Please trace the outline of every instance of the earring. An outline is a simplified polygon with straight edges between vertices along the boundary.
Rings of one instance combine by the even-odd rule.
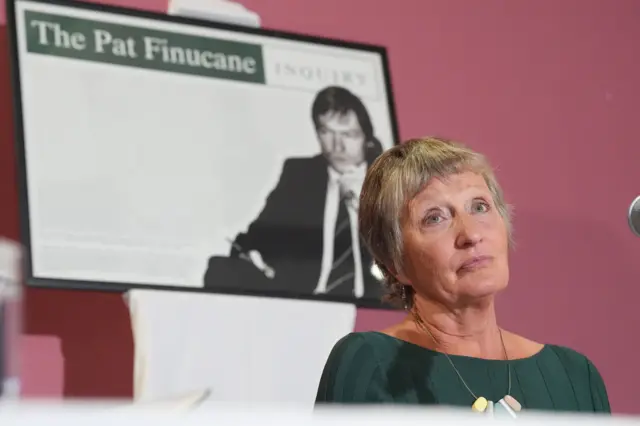
[[[401,297],[404,305],[404,309],[408,311],[409,309],[409,304],[407,298],[406,290],[406,286],[404,285],[402,285],[401,290]]]

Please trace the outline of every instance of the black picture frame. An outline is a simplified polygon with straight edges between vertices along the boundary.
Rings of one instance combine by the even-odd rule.
[[[273,291],[266,292],[247,289],[213,289],[163,285],[151,285],[135,283],[77,280],[37,277],[33,275],[32,254],[32,245],[27,182],[27,155],[25,147],[25,132],[23,118],[23,108],[18,37],[18,28],[16,16],[16,4],[22,2],[37,3],[67,7],[95,12],[100,12],[157,21],[161,23],[173,23],[278,39],[370,52],[379,55],[382,65],[382,76],[386,92],[387,104],[394,146],[400,142],[387,50],[384,46],[261,28],[254,28],[187,17],[171,15],[130,8],[71,0],[6,0],[6,16],[10,47],[11,80],[12,86],[16,154],[19,190],[19,210],[21,242],[24,248],[23,267],[23,276],[26,284],[33,287],[114,292],[125,292],[132,289],[150,289],[172,291],[228,294],[321,301],[342,302],[354,304],[359,307],[370,308],[395,309],[376,299],[359,299],[328,294],[318,295]]]

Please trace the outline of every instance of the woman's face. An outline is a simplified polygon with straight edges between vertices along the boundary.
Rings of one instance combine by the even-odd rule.
[[[435,178],[419,193],[408,204],[402,224],[404,244],[404,272],[398,277],[402,283],[412,285],[417,294],[453,306],[478,300],[494,294],[507,286],[509,276],[508,259],[508,238],[506,224],[496,208],[490,191],[482,175],[471,172],[464,172],[441,179]]]

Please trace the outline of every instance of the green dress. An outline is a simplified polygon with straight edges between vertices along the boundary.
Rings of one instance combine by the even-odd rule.
[[[378,332],[350,333],[335,344],[322,373],[315,404],[330,403],[380,403],[435,404],[470,407],[476,400],[464,386],[444,354]],[[511,366],[511,395],[521,403],[524,410],[548,410],[610,413],[610,406],[605,386],[601,376],[594,365],[584,356],[570,349],[554,345],[545,345],[541,351],[531,357],[508,361]],[[508,384],[508,374],[507,361],[482,359],[463,356],[451,356],[452,360],[467,384],[476,395],[497,402],[507,394]]]

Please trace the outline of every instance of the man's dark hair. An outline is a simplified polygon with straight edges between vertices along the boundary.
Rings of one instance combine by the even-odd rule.
[[[312,119],[317,129],[320,125],[319,118],[328,112],[335,112],[342,115],[347,113],[351,110],[355,113],[361,128],[365,136],[365,141],[371,141],[373,138],[373,126],[369,114],[361,100],[355,95],[345,88],[336,86],[331,86],[324,89],[317,94],[312,106]]]
[[[360,99],[350,91],[342,87],[336,86],[330,86],[318,92],[312,106],[311,114],[316,130],[320,125],[319,120],[321,116],[329,112],[333,112],[343,115],[353,110],[364,134],[367,145],[367,159],[369,163],[382,152],[382,144],[375,138],[373,126],[368,111]]]

